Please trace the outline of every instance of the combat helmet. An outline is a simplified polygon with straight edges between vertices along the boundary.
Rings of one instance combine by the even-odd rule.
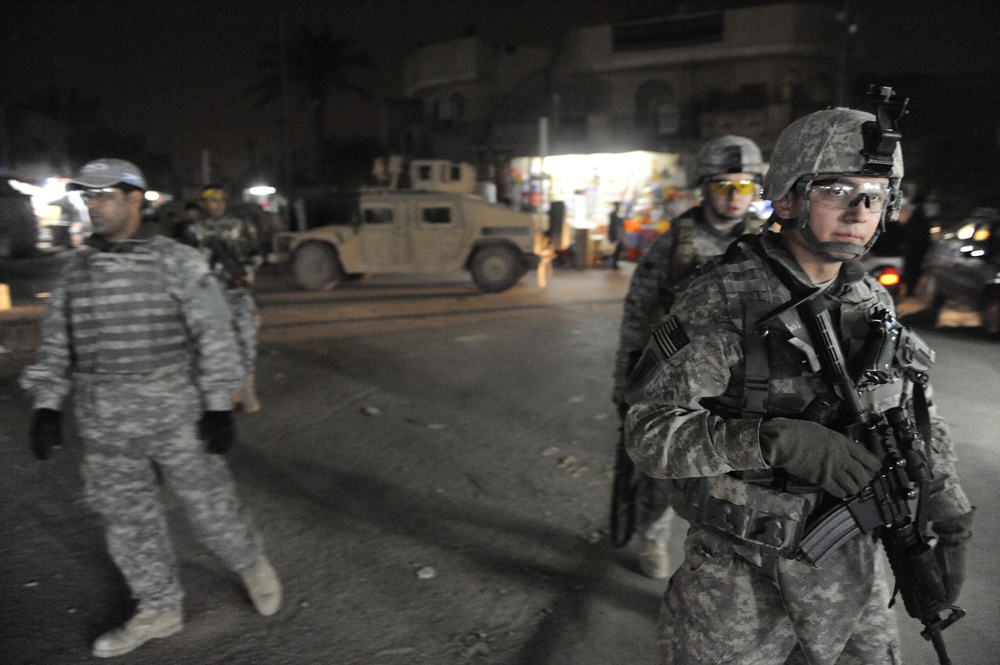
[[[697,156],[693,174],[696,185],[701,185],[708,178],[714,175],[726,173],[751,173],[757,176],[758,180],[764,175],[765,168],[760,149],[752,140],[741,136],[725,135],[706,142],[701,148]]]
[[[858,258],[869,250],[885,226],[886,220],[897,218],[900,205],[899,188],[904,173],[902,154],[895,122],[905,112],[905,103],[893,103],[898,108],[895,117],[884,113],[881,106],[878,115],[847,108],[833,108],[815,112],[793,122],[780,135],[773,151],[768,172],[764,178],[763,197],[774,202],[793,190],[799,197],[799,212],[796,220],[792,220],[790,227],[800,229],[810,246],[819,254],[826,255],[833,251],[851,254]],[[878,230],[863,249],[849,243],[820,243],[809,227],[809,190],[816,175],[828,173],[888,177],[892,197],[883,210]],[[892,90],[883,88],[884,102],[888,102]]]

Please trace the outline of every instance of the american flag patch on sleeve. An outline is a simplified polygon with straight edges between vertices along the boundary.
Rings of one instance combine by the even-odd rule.
[[[675,315],[671,315],[654,329],[652,335],[665,358],[669,358],[685,346],[690,343],[690,339],[684,330],[680,322]]]

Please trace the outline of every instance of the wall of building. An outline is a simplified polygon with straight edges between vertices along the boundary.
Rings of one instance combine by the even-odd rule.
[[[486,59],[487,46],[482,40],[476,37],[465,38],[432,44],[419,49],[407,57],[404,64],[403,82],[404,94],[409,97],[419,96],[426,90],[437,87],[453,85],[480,79],[483,75]]]
[[[448,99],[462,98],[462,122],[481,127],[477,140],[519,153],[537,149],[537,119],[549,116],[551,152],[651,150],[691,152],[704,140],[732,131],[748,135],[768,151],[785,125],[802,114],[837,103],[849,91],[847,82],[863,63],[853,62],[879,45],[899,42],[879,39],[881,27],[911,26],[917,19],[902,2],[887,2],[897,13],[882,14],[866,6],[858,8],[864,36],[847,37],[839,2],[785,2],[690,14],[672,14],[653,19],[592,26],[567,31],[558,50],[490,45],[477,36],[424,47],[407,60],[407,94],[422,99],[426,118],[432,123],[458,118],[448,111]],[[460,140],[474,140],[468,132]]]

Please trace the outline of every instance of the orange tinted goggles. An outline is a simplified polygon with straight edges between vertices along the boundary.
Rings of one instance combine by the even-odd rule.
[[[735,193],[739,195],[747,195],[756,192],[757,184],[755,180],[710,180],[709,185],[710,191],[714,194],[722,196],[727,196],[731,193]]]

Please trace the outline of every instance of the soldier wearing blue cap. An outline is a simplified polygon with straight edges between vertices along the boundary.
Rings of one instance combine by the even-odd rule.
[[[135,164],[119,159],[99,159],[86,164],[68,187],[81,193],[94,228],[83,249],[70,255],[44,314],[36,362],[24,370],[20,384],[34,393],[35,412],[30,433],[31,448],[38,459],[46,461],[61,443],[61,406],[72,391],[76,429],[85,446],[82,470],[88,504],[103,517],[108,550],[138,602],[136,614],[122,626],[97,638],[93,648],[94,656],[107,657],[128,653],[151,639],[167,637],[182,630],[182,590],[167,528],[157,469],[181,503],[198,539],[243,579],[254,606],[263,616],[275,613],[281,604],[281,586],[262,548],[261,539],[236,496],[232,478],[221,456],[234,440],[230,395],[243,381],[238,349],[219,287],[198,251],[157,234],[155,224],[143,223],[141,214],[147,182]]]

